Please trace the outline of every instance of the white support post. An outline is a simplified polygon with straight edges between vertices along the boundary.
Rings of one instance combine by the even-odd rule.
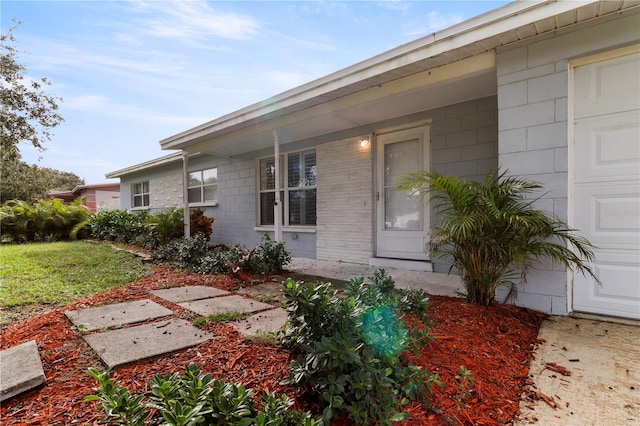
[[[275,191],[274,214],[274,240],[277,242],[282,242],[282,229],[281,204],[280,193],[281,189],[280,180],[280,153],[279,138],[280,134],[278,129],[274,129],[273,133],[274,139],[275,174]]]
[[[183,164],[183,208],[184,212],[183,216],[184,226],[184,237],[189,239],[190,235],[190,213],[188,205],[188,154],[184,151],[182,152]]]

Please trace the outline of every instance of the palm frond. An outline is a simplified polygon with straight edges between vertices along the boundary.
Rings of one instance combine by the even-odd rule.
[[[535,182],[509,175],[507,171],[491,170],[480,183],[453,176],[443,176],[434,172],[423,172],[410,174],[402,179],[399,188],[416,193],[430,200],[434,209],[441,217],[441,221],[432,231],[428,247],[434,257],[451,257],[454,268],[459,271],[469,300],[486,305],[493,302],[496,288],[503,285],[513,286],[525,280],[532,266],[548,258],[588,275],[598,280],[589,264],[594,258],[591,244],[560,220],[534,207],[535,203],[544,197],[545,193],[532,198],[527,195],[540,191],[543,187]]]

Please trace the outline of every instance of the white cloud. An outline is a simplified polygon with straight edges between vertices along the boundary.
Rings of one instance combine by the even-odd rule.
[[[153,2],[135,2],[136,9],[147,15],[138,21],[138,30],[142,33],[157,37],[187,40],[202,40],[212,37],[235,40],[243,40],[251,38],[256,34],[260,27],[257,21],[249,16],[225,12],[213,8],[205,1],[175,1],[169,2],[155,1]]]
[[[396,11],[400,11],[405,12],[411,10],[411,3],[406,1],[400,0],[388,0],[382,1],[376,3],[377,5],[389,10]]]
[[[81,110],[93,110],[98,109],[109,103],[108,102],[108,99],[101,95],[83,95],[81,96],[77,96],[67,97],[64,102],[64,106],[67,108]]]

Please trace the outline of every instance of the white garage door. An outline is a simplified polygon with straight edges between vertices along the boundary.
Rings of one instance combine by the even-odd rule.
[[[578,273],[574,277],[573,308],[578,311],[640,319],[640,53],[638,47],[626,50],[623,56],[613,57],[574,67],[574,174],[573,201],[575,227],[596,246],[596,262],[592,265],[602,283],[601,287],[593,280]]]

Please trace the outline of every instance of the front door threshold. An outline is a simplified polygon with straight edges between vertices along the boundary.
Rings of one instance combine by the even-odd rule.
[[[415,271],[429,272],[433,272],[432,262],[428,261],[406,260],[402,259],[382,258],[377,257],[375,258],[369,258],[369,265],[374,267],[381,268],[391,268],[408,270]]]

